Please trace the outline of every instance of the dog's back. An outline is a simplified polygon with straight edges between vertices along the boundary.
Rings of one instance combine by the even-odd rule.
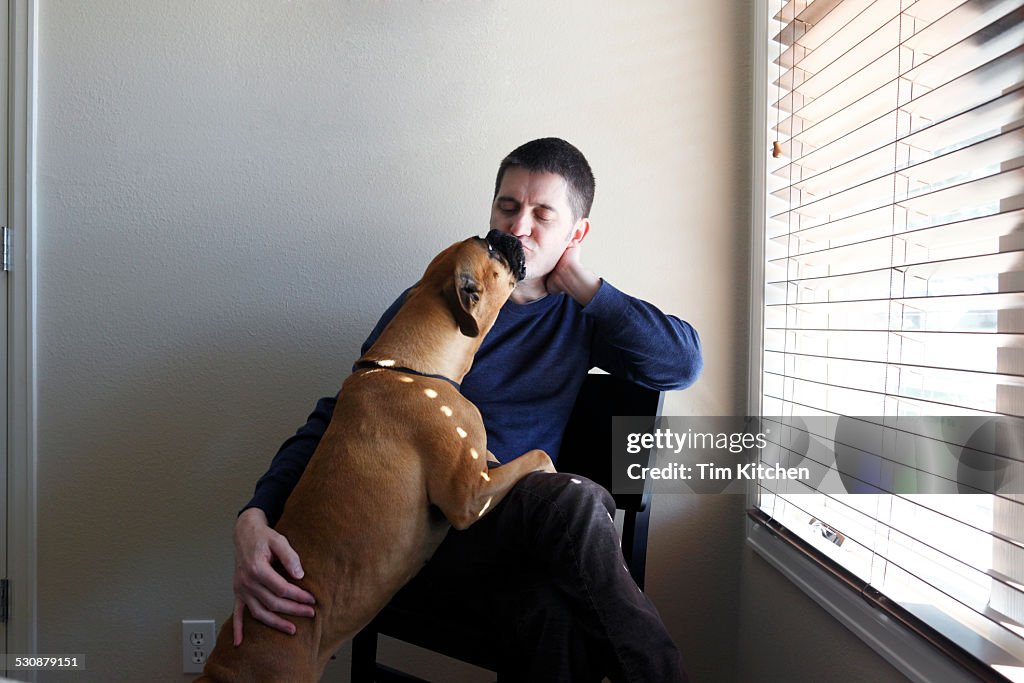
[[[427,561],[450,527],[447,521],[432,504],[428,493],[431,478],[444,476],[462,440],[441,408],[464,413],[463,402],[476,413],[476,409],[451,388],[436,380],[413,378],[386,370],[369,370],[350,376],[343,386],[332,422],[284,511],[277,529],[288,538],[299,557],[310,559],[315,565],[304,562],[308,583],[301,585],[318,599],[317,618],[326,618],[325,626],[340,643],[356,634]],[[320,597],[337,596],[338,606],[325,604]],[[484,432],[477,412],[474,433]],[[437,438],[444,431],[452,432],[450,440]],[[359,495],[345,496],[346,491],[359,491]],[[436,401],[446,391],[445,404]]]

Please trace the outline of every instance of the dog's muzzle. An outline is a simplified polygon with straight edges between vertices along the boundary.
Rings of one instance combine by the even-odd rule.
[[[520,241],[516,237],[492,228],[485,238],[489,246],[506,260],[511,272],[518,282],[525,278],[525,255]]]

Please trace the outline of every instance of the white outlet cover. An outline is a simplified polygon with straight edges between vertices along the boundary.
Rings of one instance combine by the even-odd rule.
[[[212,650],[216,639],[215,620],[182,620],[181,646],[182,650],[182,663],[183,673],[201,673],[209,654]]]

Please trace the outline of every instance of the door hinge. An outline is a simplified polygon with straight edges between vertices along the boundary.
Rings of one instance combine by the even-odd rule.
[[[2,579],[0,582],[0,623],[7,623],[9,612],[8,606],[9,598],[9,579]]]
[[[10,236],[10,229],[6,226],[2,226],[2,267],[4,272],[7,272],[11,270],[11,259]]]

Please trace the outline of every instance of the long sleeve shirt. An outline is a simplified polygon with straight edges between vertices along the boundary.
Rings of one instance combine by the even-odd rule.
[[[546,451],[556,463],[565,427],[586,373],[595,366],[611,374],[657,390],[679,390],[694,383],[703,366],[699,336],[690,324],[620,291],[604,280],[588,305],[581,306],[566,294],[553,294],[525,305],[507,301],[477,352],[471,369],[461,383],[462,394],[479,408],[486,428],[488,448],[503,464],[535,447]],[[255,493],[244,509],[255,506],[263,510],[271,526],[277,522],[286,501],[313,454],[333,415],[336,397],[321,398],[304,425],[282,445],[267,471],[257,483]],[[404,301],[404,292],[386,311],[362,347],[365,354]]]

